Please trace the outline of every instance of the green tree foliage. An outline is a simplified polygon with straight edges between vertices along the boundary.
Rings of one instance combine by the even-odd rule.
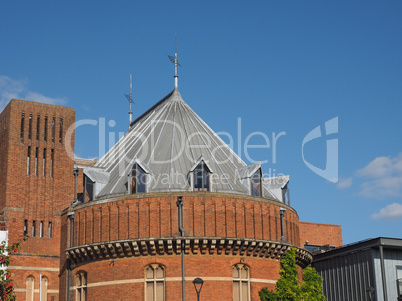
[[[16,253],[20,251],[21,245],[21,241],[7,246],[7,241],[2,241],[0,245],[0,297],[2,301],[13,301],[17,299],[14,292],[14,284],[11,278],[13,276],[7,269],[10,263],[10,254]],[[24,236],[23,239],[25,241],[27,240],[28,236]]]
[[[323,295],[322,288],[322,278],[321,276],[317,274],[316,270],[312,267],[309,266],[304,269],[303,274],[303,282],[301,286],[301,294],[302,300],[317,301],[326,300],[325,296]]]
[[[325,296],[322,293],[322,277],[318,275],[315,269],[311,267],[306,268],[303,273],[303,281],[301,285],[299,284],[298,277],[298,268],[296,264],[296,251],[293,247],[281,260],[280,265],[280,278],[276,284],[276,290],[272,291],[264,288],[259,292],[260,298],[263,301],[318,301],[326,300]]]

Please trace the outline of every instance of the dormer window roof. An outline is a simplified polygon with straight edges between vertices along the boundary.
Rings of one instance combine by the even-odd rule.
[[[149,174],[150,174],[149,170],[146,165],[139,161],[140,160],[135,160],[135,162],[132,167],[129,177],[129,193],[133,194],[138,193],[144,193],[148,192]]]
[[[202,155],[193,166],[190,170],[190,181],[192,185],[194,191],[211,191],[211,182],[210,175],[212,171],[204,159]]]
[[[261,186],[262,176],[261,163],[257,163],[247,166],[237,169],[238,177],[239,179],[249,192],[250,195],[255,196],[261,197],[262,195],[262,184]]]

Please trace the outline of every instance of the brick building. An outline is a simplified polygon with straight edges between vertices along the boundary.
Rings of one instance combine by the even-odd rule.
[[[75,121],[75,111],[70,108],[12,99],[0,115],[0,171],[0,206],[3,217],[7,220],[8,237],[11,242],[19,241],[24,233],[30,236],[29,240],[23,245],[23,253],[13,256],[9,269],[16,275],[12,278],[19,285],[16,289],[18,300],[32,299],[34,295],[39,297],[39,278],[42,288],[46,288],[50,300],[58,300],[59,285],[58,280],[60,261],[60,231],[62,210],[69,206],[74,195],[74,183],[71,177],[71,171],[74,165],[66,151],[65,139],[66,131]],[[72,148],[74,142],[72,135]]]
[[[202,298],[206,300],[259,300],[258,292],[262,287],[274,288],[279,275],[279,259],[292,247],[296,248],[297,262],[301,269],[312,262],[312,254],[303,248],[305,240],[337,246],[343,244],[340,226],[301,223],[295,209],[290,206],[288,189],[289,177],[264,178],[260,164],[246,165],[183,100],[178,90],[176,76],[175,89],[134,121],[122,139],[99,161],[73,160],[74,132],[68,130],[75,120],[74,109],[12,99],[0,116],[0,168],[3,172],[0,176],[0,209],[6,220],[10,241],[16,241],[24,232],[31,236],[19,254],[12,257],[11,269],[18,287],[16,291],[19,300],[182,300],[183,290],[187,300],[197,300],[192,281],[197,277],[203,278]],[[75,176],[78,184],[75,197]]]

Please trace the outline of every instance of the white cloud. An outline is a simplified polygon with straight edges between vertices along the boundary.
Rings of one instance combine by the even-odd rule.
[[[344,178],[339,179],[338,184],[337,182],[337,187],[341,189],[347,188],[351,186],[352,184],[352,179],[350,176],[349,178],[343,179]]]
[[[27,86],[28,82],[26,79],[20,80],[16,80],[4,75],[0,75],[0,113],[5,106],[10,100],[14,98],[33,101],[45,103],[59,105],[63,105],[67,103],[66,99],[62,98],[54,98],[46,96],[40,93],[34,91],[30,91]]]
[[[380,210],[378,213],[374,213],[370,216],[374,219],[389,219],[387,220],[394,219],[392,220],[398,219],[402,219],[402,204],[397,203],[393,203],[393,204],[388,205]]]
[[[367,197],[382,199],[386,197],[391,197],[402,196],[402,153],[400,153],[395,157],[377,157],[365,167],[357,171],[357,175],[368,178],[361,186],[360,195]]]

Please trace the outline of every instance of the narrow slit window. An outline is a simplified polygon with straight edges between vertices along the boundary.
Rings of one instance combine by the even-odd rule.
[[[32,133],[32,115],[29,116],[28,133],[28,139],[31,139]]]
[[[39,152],[38,148],[36,148],[35,155],[35,176],[39,175],[38,174],[38,158]]]
[[[24,235],[27,235],[28,233],[28,220],[24,220],[24,224],[23,231]]]
[[[37,119],[37,125],[36,136],[36,140],[39,140],[40,132],[40,116],[38,116]]]
[[[27,175],[30,175],[30,160],[31,152],[31,148],[32,147],[28,146],[27,162]]]
[[[51,155],[50,170],[50,177],[53,177],[54,167],[54,149],[51,149]]]
[[[48,117],[45,117],[44,126],[44,141],[47,141],[48,125]]]
[[[52,142],[54,142],[55,138],[55,125],[56,121],[54,117],[53,116],[52,123]]]
[[[43,177],[45,177],[46,173],[46,156],[47,150],[48,149],[44,148],[43,157]]]
[[[36,235],[36,221],[33,221],[32,226],[32,237],[35,237]]]
[[[24,139],[24,130],[25,116],[23,113],[21,116],[20,134],[21,141],[22,140]]]
[[[48,237],[51,238],[52,236],[52,222],[49,222],[48,227]]]
[[[63,120],[64,119],[60,118],[60,122],[59,133],[59,143],[62,143],[63,133]]]
[[[40,222],[39,236],[42,237],[43,237],[43,221]]]
[[[194,170],[194,191],[210,191],[209,174],[208,168],[207,168],[205,163],[201,162]]]

